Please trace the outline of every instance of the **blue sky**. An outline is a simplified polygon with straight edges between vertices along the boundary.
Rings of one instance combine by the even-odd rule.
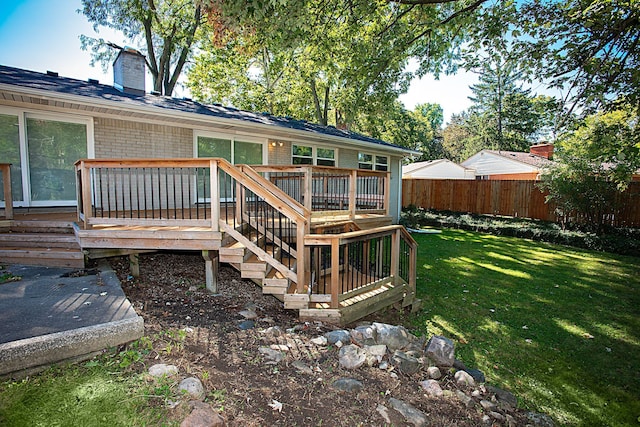
[[[90,67],[90,53],[81,50],[79,36],[83,34],[95,37],[101,37],[121,45],[127,44],[121,34],[101,29],[99,34],[95,33],[91,25],[82,14],[75,11],[81,8],[81,0],[1,0],[0,5],[0,64],[42,72],[55,71],[62,76],[83,79],[94,78],[103,83],[112,84],[113,80],[110,69],[104,74],[100,65]],[[454,76],[444,76],[438,81],[428,77],[412,82],[409,92],[399,98],[410,110],[418,103],[438,103],[444,108],[445,123],[452,114],[461,112],[471,106],[468,97],[471,93],[468,87],[476,81],[476,76],[469,73],[464,73]],[[174,95],[183,96],[188,95],[178,89]],[[147,87],[151,87],[150,78],[148,78]]]

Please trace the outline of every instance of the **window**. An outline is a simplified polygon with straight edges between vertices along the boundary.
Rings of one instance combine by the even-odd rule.
[[[382,171],[389,171],[388,162],[388,156],[382,156],[365,153],[360,152],[358,155],[358,165],[359,169],[371,170]]]
[[[313,165],[313,151],[312,147],[308,146],[292,145],[292,163],[295,165],[303,164],[306,165]]]
[[[330,166],[336,166],[336,149],[296,145],[292,145],[292,162],[295,166],[300,164],[307,165]]]
[[[22,174],[20,148],[19,125],[19,120],[17,115],[8,115],[0,114],[0,153],[2,153],[2,162],[11,163],[11,179],[12,197],[14,201],[22,201],[23,197],[22,180]],[[3,180],[2,176],[0,176],[0,200],[5,200]]]
[[[197,157],[216,157],[223,158],[234,164],[245,164],[254,165],[263,163],[263,144],[261,143],[237,140],[230,138],[225,138],[202,136],[197,136]]]

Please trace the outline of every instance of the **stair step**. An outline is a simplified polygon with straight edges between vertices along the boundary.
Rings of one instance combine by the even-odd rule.
[[[39,220],[35,221],[25,220],[26,221],[17,220],[13,220],[10,227],[12,232],[35,233],[44,233],[67,234],[73,234],[73,222],[65,221],[43,221]]]
[[[232,244],[224,247],[219,248],[219,256],[244,256],[246,248],[245,245],[239,242],[236,242]]]
[[[65,267],[84,268],[84,254],[79,250],[73,250],[61,248],[50,250],[27,249],[20,247],[5,247],[0,252],[0,263],[7,264],[17,264]]]
[[[5,247],[7,246],[33,248],[62,248],[75,249],[79,250],[80,248],[74,235],[70,234],[48,233],[14,233],[4,233],[0,234],[0,245]]]

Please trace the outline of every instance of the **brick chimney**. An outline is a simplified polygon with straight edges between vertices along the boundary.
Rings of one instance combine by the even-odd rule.
[[[113,64],[114,80],[114,87],[122,92],[137,95],[145,95],[145,70],[145,57],[138,50],[126,47],[121,49],[116,59]]]
[[[546,158],[547,159],[552,160],[553,157],[554,147],[553,143],[543,143],[539,144],[533,145],[530,148],[530,154]]]

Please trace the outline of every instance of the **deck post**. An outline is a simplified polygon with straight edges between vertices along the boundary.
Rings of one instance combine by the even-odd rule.
[[[213,231],[219,231],[220,207],[219,187],[218,180],[218,164],[216,160],[210,160],[210,198],[211,220],[212,222],[211,227]]]
[[[11,166],[10,162],[5,164],[0,164],[0,170],[2,174],[3,180],[3,185],[5,204],[5,219],[9,220],[13,218],[13,205],[11,183]]]
[[[304,171],[304,186],[303,190],[304,200],[304,205],[310,212],[312,209],[312,195],[313,191],[312,187],[313,185],[312,168],[308,167],[303,169]]]
[[[340,240],[337,238],[333,238],[331,241],[331,308],[335,309],[339,308],[339,283],[340,267],[339,263],[340,255]]]
[[[80,162],[81,174],[80,174],[82,186],[81,187],[82,194],[83,212],[83,223],[84,229],[90,230],[91,226],[88,219],[92,217],[92,194],[90,172],[90,166],[86,165],[84,160]]]
[[[355,169],[351,171],[350,179],[349,192],[349,214],[351,220],[355,219],[356,213],[356,203],[357,185],[357,181],[358,171]]]
[[[383,198],[384,208],[386,212],[386,215],[389,216],[390,214],[390,197],[391,179],[391,174],[389,171],[386,175],[385,179],[384,192]]]
[[[135,277],[136,278],[140,276],[139,257],[139,253],[133,253],[129,255],[129,264],[131,276]]]
[[[214,294],[218,293],[218,284],[217,280],[218,276],[218,256],[212,256],[212,251],[207,250],[203,250],[202,255],[205,261],[206,285],[206,289],[210,292]]]
[[[394,284],[399,282],[397,280],[399,276],[399,263],[400,259],[399,255],[400,251],[400,229],[396,229],[391,236],[392,240],[391,261],[391,274],[394,279]]]

